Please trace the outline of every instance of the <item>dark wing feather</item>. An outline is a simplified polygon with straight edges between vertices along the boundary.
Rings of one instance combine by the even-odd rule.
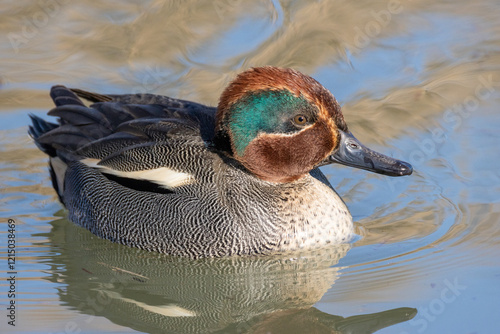
[[[54,149],[61,149],[82,154],[86,152],[92,156],[96,156],[94,148],[101,144],[107,149],[119,149],[127,145],[133,145],[150,140],[160,140],[174,134],[190,136],[200,136],[208,143],[213,137],[215,109],[199,104],[167,97],[147,94],[113,95],[104,95],[87,92],[77,89],[71,90],[63,86],[54,86],[51,91],[51,96],[57,106],[48,113],[59,118],[59,125],[47,122],[35,116],[31,116],[33,124],[30,128],[29,132],[42,150],[50,155],[54,155]],[[97,102],[89,107],[85,106],[78,96]]]
[[[37,143],[42,145],[51,147],[56,150],[73,151],[77,150],[80,147],[88,144],[92,142],[94,138],[88,134],[88,126],[84,126],[76,127],[72,125],[62,125],[42,135],[36,139]],[[95,128],[93,125],[90,129],[91,130]]]
[[[111,131],[113,130],[109,121],[106,115],[95,109],[84,106],[76,105],[64,105],[55,108],[49,111],[48,115],[52,116],[59,117],[62,124],[71,124],[76,126],[94,124],[106,128]]]
[[[51,90],[50,95],[56,106],[71,105],[77,105],[84,106],[83,102],[70,90],[66,88],[67,87],[60,85],[56,85],[58,86],[53,86]]]
[[[89,158],[100,159],[99,166],[110,168],[117,171],[136,171],[153,169],[163,167],[178,169],[181,165],[184,171],[192,171],[197,170],[191,161],[201,159],[206,152],[206,144],[201,138],[199,129],[192,120],[169,119],[138,119],[123,124],[112,135],[86,145],[77,151],[78,155]]]
[[[113,102],[130,107],[129,113],[137,116],[133,118],[147,117],[136,113],[140,111],[138,105],[147,105],[146,112],[148,117],[156,117],[183,118],[188,116],[193,117],[198,120],[202,137],[206,140],[213,138],[214,134],[216,108],[193,102],[159,95],[149,94],[125,94],[121,95],[111,94],[99,94],[77,89],[71,89],[75,94],[89,101],[96,103],[93,107],[97,109],[102,108],[113,108]],[[158,114],[152,105],[160,105],[163,110],[164,115]],[[105,102],[101,108],[96,105],[101,102]]]
[[[63,86],[54,86],[50,93],[57,106],[48,113],[59,118],[60,125],[47,122],[33,115],[33,124],[30,128],[30,132],[41,149],[52,156],[58,156],[64,161],[79,160],[90,158],[89,164],[104,167],[103,172],[132,172],[166,167],[187,172],[196,172],[200,160],[209,160],[212,153],[207,149],[213,136],[215,108],[207,107],[196,103],[148,94],[114,95],[102,95],[75,89],[71,90]],[[77,95],[96,103],[88,107],[81,102]]]

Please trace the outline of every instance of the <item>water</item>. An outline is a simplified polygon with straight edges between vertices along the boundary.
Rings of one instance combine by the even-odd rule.
[[[4,1],[0,11],[0,78],[1,260],[2,277],[8,278],[8,219],[15,221],[16,261],[15,299],[7,297],[11,284],[2,278],[0,332],[47,333],[163,332],[270,333],[372,333],[495,333],[500,325],[500,207],[499,136],[500,120],[500,5],[495,1],[470,2],[462,1],[313,1],[207,1],[81,2],[49,1]],[[245,68],[262,65],[289,66],[314,76],[338,97],[352,133],[372,148],[412,163],[416,171],[411,177],[391,178],[338,166],[322,168],[347,203],[355,219],[359,239],[353,244],[287,257],[205,260],[176,259],[111,244],[70,223],[51,186],[46,159],[27,136],[28,112],[43,116],[52,105],[47,93],[53,83],[107,93],[152,92],[215,105],[222,89],[235,74]],[[16,304],[16,327],[9,326],[6,307],[12,299]]]

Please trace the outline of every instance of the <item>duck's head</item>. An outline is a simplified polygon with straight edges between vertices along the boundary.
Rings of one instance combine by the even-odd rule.
[[[412,173],[411,165],[373,151],[361,144],[350,132],[344,120],[340,106],[331,93],[313,78],[291,69],[271,67],[253,68],[239,74],[221,95],[216,116],[216,143],[222,148],[227,150],[246,168],[261,179],[273,182],[290,182],[298,179],[310,172],[313,168],[332,163],[338,163],[382,174],[393,176],[408,175]]]

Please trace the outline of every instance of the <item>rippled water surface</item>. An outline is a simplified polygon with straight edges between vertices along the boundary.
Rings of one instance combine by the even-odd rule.
[[[78,1],[49,0],[45,1],[3,1],[0,11],[0,154],[1,238],[0,331],[31,333],[105,333],[110,332],[197,333],[497,333],[500,323],[500,10],[498,1],[223,1]],[[371,148],[413,163],[415,172],[411,177],[391,178],[341,166],[322,168],[351,210],[360,236],[353,244],[287,257],[205,260],[192,261],[152,254],[103,241],[66,220],[66,214],[51,186],[46,159],[26,134],[29,112],[42,116],[52,105],[47,93],[52,84],[60,84],[106,93],[147,92],[168,95],[215,105],[224,86],[242,69],[263,65],[293,67],[316,78],[339,99],[351,131]],[[9,297],[7,246],[9,218],[16,228],[15,297]],[[13,299],[16,309],[15,327],[8,324],[8,306]]]

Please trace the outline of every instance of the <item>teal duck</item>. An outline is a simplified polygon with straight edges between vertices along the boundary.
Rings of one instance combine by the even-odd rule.
[[[354,235],[352,218],[345,204],[319,169],[323,165],[337,163],[391,176],[412,174],[412,165],[370,150],[358,141],[348,129],[338,103],[331,93],[314,79],[295,70],[268,66],[246,70],[238,75],[222,93],[217,108],[169,97],[149,94],[106,95],[58,86],[51,88],[51,95],[56,107],[47,113],[58,118],[58,123],[51,123],[33,115],[29,133],[39,148],[50,156],[50,171],[54,187],[61,201],[67,207],[69,219],[100,237],[125,245],[172,255],[196,258],[265,254],[317,247],[324,245],[348,242]],[[93,102],[89,107],[80,98]]]

